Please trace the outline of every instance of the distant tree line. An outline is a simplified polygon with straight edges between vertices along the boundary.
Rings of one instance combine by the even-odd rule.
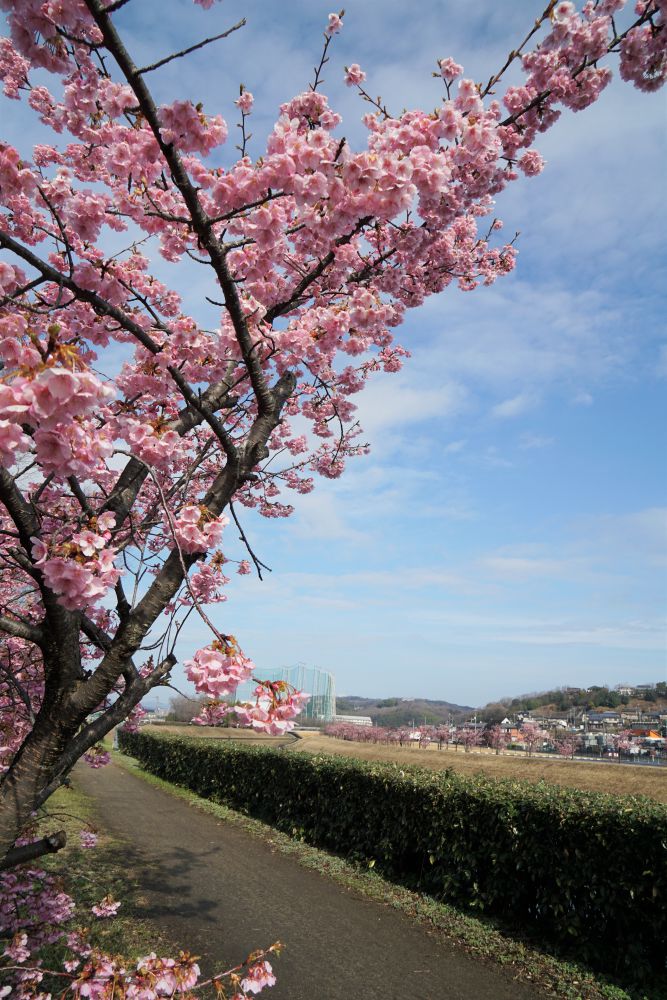
[[[590,711],[599,708],[617,709],[639,699],[651,703],[667,700],[667,682],[660,681],[650,688],[641,690],[634,689],[632,694],[623,693],[605,686],[593,686],[589,688],[562,688],[510,698],[504,698],[497,702],[488,704],[480,711],[480,717],[486,721],[498,721],[506,715],[534,711],[545,706],[552,706],[556,712],[565,712],[575,709]]]
[[[547,705],[559,713],[573,710],[616,709],[638,699],[651,703],[667,701],[667,682],[658,682],[651,688],[632,695],[622,694],[606,686],[594,686],[590,688],[563,688],[509,698],[488,704],[477,712],[478,720],[491,724],[499,722],[506,716],[524,712],[533,712]],[[337,700],[339,713],[348,714],[369,714],[375,725],[390,728],[399,728],[414,723],[419,726],[436,726],[452,722],[458,723],[470,717],[473,710],[446,702],[423,699],[406,700],[395,696],[377,700],[354,698],[341,698]],[[180,694],[172,697],[167,720],[174,722],[189,722],[198,715],[208,699],[204,696],[188,697]]]

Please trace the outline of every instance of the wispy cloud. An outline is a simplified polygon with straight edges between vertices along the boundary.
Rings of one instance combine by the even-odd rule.
[[[595,398],[588,392],[584,391],[580,391],[573,396],[571,401],[574,405],[583,406],[592,406]]]
[[[480,562],[481,566],[490,572],[497,578],[513,581],[552,578],[558,578],[571,579],[586,566],[586,561],[581,559],[563,559],[533,558],[505,555],[485,556]]]
[[[545,436],[537,435],[530,432],[524,432],[520,435],[519,442],[519,448],[522,450],[531,450],[549,448],[554,442],[554,438]]]
[[[382,432],[399,427],[405,430],[414,424],[429,421],[435,418],[446,418],[464,411],[468,402],[468,393],[465,387],[459,383],[438,378],[438,374],[427,384],[424,378],[415,377],[408,371],[371,382],[357,398],[359,418],[364,428],[372,437],[377,438]]]
[[[538,402],[535,396],[528,393],[521,393],[513,397],[504,400],[493,407],[492,411],[493,417],[504,419],[518,417],[535,408]]]

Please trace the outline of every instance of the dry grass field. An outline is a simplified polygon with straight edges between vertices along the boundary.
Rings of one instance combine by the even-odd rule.
[[[615,763],[589,763],[550,757],[533,757],[506,754],[498,756],[491,752],[478,750],[465,753],[462,748],[438,751],[435,745],[425,749],[356,743],[338,740],[313,732],[301,732],[297,741],[292,737],[269,737],[246,730],[166,724],[155,728],[162,732],[183,736],[204,737],[275,746],[286,746],[294,752],[326,753],[441,769],[448,767],[463,774],[483,774],[489,777],[519,779],[537,782],[541,780],[554,784],[583,790],[632,795],[642,794],[667,804],[667,769]]]
[[[294,738],[290,736],[269,736],[246,729],[235,729],[223,727],[212,727],[173,723],[155,725],[156,732],[189,737],[203,737],[221,740],[273,746],[283,746],[294,742]],[[146,731],[150,731],[152,727],[147,725]]]
[[[438,751],[435,745],[425,749],[345,742],[315,733],[303,732],[298,742],[292,745],[293,751],[316,753],[341,754],[367,760],[379,760],[438,769],[447,767],[464,774],[483,774],[489,777],[521,779],[536,782],[543,780],[553,784],[586,790],[620,794],[642,794],[667,804],[667,768],[647,767],[639,765],[611,763],[590,763],[552,758],[504,755],[483,751],[465,753],[462,748]]]

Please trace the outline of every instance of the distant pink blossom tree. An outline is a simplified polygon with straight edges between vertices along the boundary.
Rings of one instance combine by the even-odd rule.
[[[420,749],[427,749],[431,744],[434,734],[434,727],[430,726],[422,726],[420,732],[419,745]]]
[[[522,722],[520,733],[520,740],[525,743],[530,757],[536,746],[540,745],[548,738],[548,734],[545,730],[535,723],[530,721]]]
[[[618,759],[620,764],[622,753],[628,753],[633,743],[633,735],[631,730],[625,729],[616,734],[612,737],[614,749],[615,749],[618,755]]]
[[[436,728],[434,736],[438,743],[438,749],[447,748],[451,740],[451,727],[448,725],[441,725]]]
[[[472,747],[480,745],[482,738],[482,732],[475,727],[471,726],[463,726],[456,729],[456,738],[463,747],[465,752],[469,752]]]
[[[487,744],[490,748],[494,749],[497,755],[508,745],[510,738],[506,730],[501,725],[496,724],[485,731],[484,738]]]
[[[566,735],[556,740],[556,747],[559,754],[565,757],[573,757],[576,750],[579,744],[579,740],[574,736]]]

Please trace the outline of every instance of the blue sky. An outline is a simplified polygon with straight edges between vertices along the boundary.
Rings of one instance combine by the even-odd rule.
[[[269,522],[247,513],[244,524],[260,557],[274,569],[263,583],[251,577],[233,579],[227,603],[213,610],[219,627],[234,634],[261,669],[301,661],[333,671],[339,693],[430,697],[477,705],[501,696],[562,685],[649,681],[665,678],[666,517],[665,400],[667,337],[664,326],[665,94],[643,95],[616,80],[591,110],[564,118],[536,145],[548,162],[542,176],[518,182],[496,202],[507,233],[521,232],[517,270],[491,288],[465,294],[453,289],[410,314],[398,338],[414,355],[401,374],[379,378],[358,400],[371,455],[352,464],[340,482],[319,482],[313,495],[296,498],[293,518]],[[133,2],[118,16],[137,61],[149,61],[248,17],[248,27],[220,44],[151,75],[160,101],[189,95],[232,122],[239,81],[256,95],[251,155],[258,156],[278,104],[306,88],[331,4],[301,0],[286,5],[228,0],[206,13],[181,0]],[[343,65],[358,61],[367,72],[369,91],[382,94],[391,109],[437,106],[442,92],[431,74],[436,59],[452,54],[475,80],[489,77],[543,9],[539,2],[427,0],[416,6],[393,0],[350,0],[323,87],[344,117],[342,135],[361,142],[360,118],[366,109],[342,83]],[[207,639],[192,618],[182,635],[183,656]],[[187,308],[204,319],[200,272],[193,274]],[[241,547],[229,528],[227,554],[242,559]],[[159,273],[173,280],[174,270],[160,262]]]

